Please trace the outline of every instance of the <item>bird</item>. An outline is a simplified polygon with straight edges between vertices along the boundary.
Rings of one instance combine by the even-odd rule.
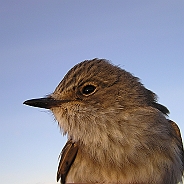
[[[57,181],[60,180],[61,184],[70,183],[108,183],[131,184],[173,184],[182,183],[182,179],[184,168],[184,154],[182,140],[179,128],[176,123],[168,118],[169,111],[165,106],[158,103],[157,95],[142,84],[139,78],[127,71],[105,59],[94,58],[90,60],[85,60],[77,64],[72,68],[67,73],[56,88],[53,93],[41,98],[26,100],[24,104],[35,107],[44,108],[50,110],[53,114],[63,134],[67,136],[68,140],[62,151],[61,151],[57,174]]]

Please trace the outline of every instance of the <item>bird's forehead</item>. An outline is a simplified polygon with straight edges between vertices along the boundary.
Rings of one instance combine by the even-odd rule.
[[[114,83],[117,79],[117,67],[114,66],[109,63],[109,62],[105,60],[93,59],[95,60],[85,61],[80,63],[76,65],[71,69],[68,72],[64,77],[55,90],[55,91],[60,92],[64,90],[69,89],[74,87],[79,86],[87,82],[94,83]]]

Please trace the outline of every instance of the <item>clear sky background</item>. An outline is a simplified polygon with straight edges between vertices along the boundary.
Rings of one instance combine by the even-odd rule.
[[[52,92],[69,69],[81,61],[94,58],[105,58],[125,69],[141,79],[142,83],[158,95],[160,103],[168,107],[170,111],[169,117],[177,122],[183,134],[184,130],[184,22],[184,0],[92,0],[94,1],[80,0],[75,1],[69,0],[41,0],[23,1],[1,0],[0,5],[0,121],[0,183],[7,184],[56,184],[56,174],[58,162],[58,156],[66,141],[66,137],[62,136],[58,127],[51,113],[45,110],[29,107],[22,104],[25,100],[32,98],[43,97]]]

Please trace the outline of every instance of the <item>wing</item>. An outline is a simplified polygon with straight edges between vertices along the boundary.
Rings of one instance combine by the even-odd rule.
[[[57,181],[58,183],[59,179],[61,179],[61,183],[64,184],[65,184],[65,182],[66,178],[71,166],[73,163],[75,159],[77,154],[78,148],[77,144],[72,142],[72,140],[68,140],[62,151],[60,155],[60,160],[57,173]]]
[[[182,140],[180,130],[176,123],[170,120],[167,120],[170,122],[173,129],[175,133],[175,139],[177,143],[179,150],[180,148],[181,157],[180,155],[181,159],[183,166],[183,172],[184,170],[184,153]]]

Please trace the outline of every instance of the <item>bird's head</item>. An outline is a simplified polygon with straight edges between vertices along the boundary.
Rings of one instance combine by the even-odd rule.
[[[99,133],[108,127],[108,123],[112,121],[115,117],[119,122],[120,118],[117,118],[118,113],[122,115],[125,113],[139,107],[150,106],[154,107],[162,111],[166,114],[168,109],[156,103],[156,96],[152,91],[148,90],[140,83],[139,79],[135,77],[131,74],[120,68],[111,64],[107,61],[103,59],[95,59],[91,60],[87,60],[80,63],[75,66],[68,72],[52,94],[45,98],[28,100],[24,102],[24,104],[37,107],[49,109],[52,111],[61,128],[63,129],[64,133],[67,133],[70,137],[78,139],[82,135],[92,134],[97,131],[98,126]]]

